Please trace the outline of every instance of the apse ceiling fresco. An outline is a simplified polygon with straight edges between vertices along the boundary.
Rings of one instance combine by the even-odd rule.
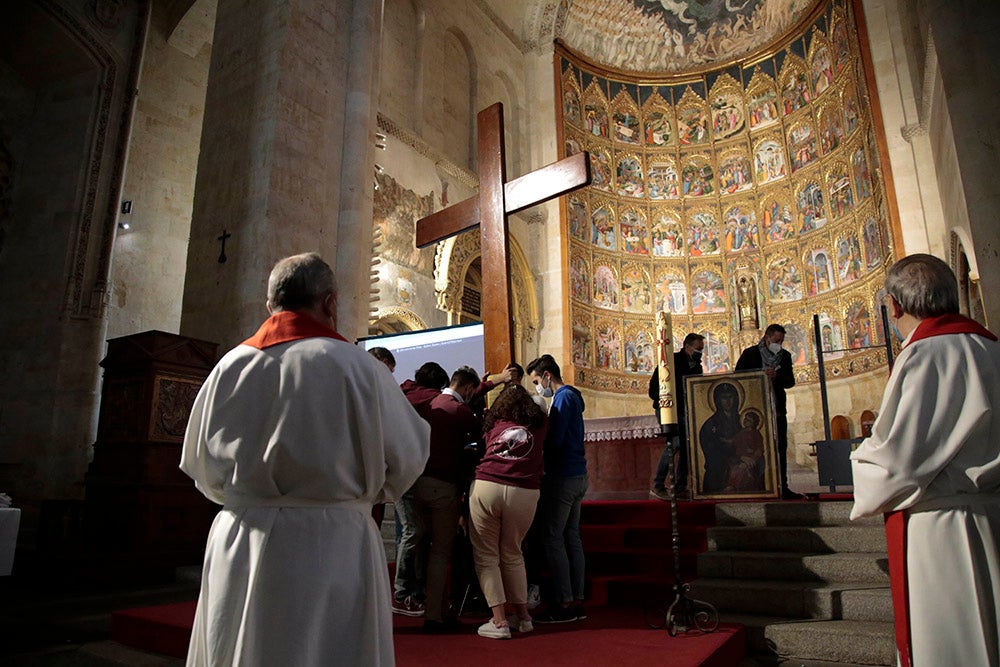
[[[605,66],[637,72],[661,72],[675,74],[695,71],[750,55],[767,46],[791,29],[818,4],[816,0],[572,0],[562,26],[557,29],[558,36],[573,50]]]

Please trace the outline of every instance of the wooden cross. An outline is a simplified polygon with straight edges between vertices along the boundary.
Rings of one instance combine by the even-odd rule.
[[[497,103],[479,112],[477,119],[478,141],[477,169],[479,181],[479,194],[417,221],[416,228],[416,245],[421,248],[480,225],[483,287],[482,305],[486,370],[497,372],[515,359],[510,298],[508,216],[586,185],[590,182],[590,163],[586,152],[578,153],[536,170],[511,181],[506,182],[503,113],[502,103]]]

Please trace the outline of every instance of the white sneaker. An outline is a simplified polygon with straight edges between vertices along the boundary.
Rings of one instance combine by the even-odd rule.
[[[478,632],[479,636],[496,639],[511,639],[511,631],[510,627],[497,627],[491,618],[478,628]]]
[[[540,587],[536,584],[528,586],[527,600],[526,607],[530,610],[534,609],[540,605]]]
[[[533,631],[533,624],[531,618],[521,618],[516,615],[509,615],[507,619],[510,630],[522,633],[528,633]]]

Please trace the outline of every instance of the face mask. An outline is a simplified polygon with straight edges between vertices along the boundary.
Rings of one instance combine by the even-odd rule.
[[[901,344],[905,338],[899,330],[896,325],[896,321],[890,319],[890,325],[892,332],[896,337]]]
[[[690,356],[691,361],[695,364],[700,363],[703,353],[700,351],[694,351]]]
[[[779,353],[782,348],[781,344],[777,343],[771,343],[767,345],[768,350],[775,354]]]
[[[546,387],[540,382],[535,385],[537,393],[544,398],[551,398],[554,392],[550,386]]]

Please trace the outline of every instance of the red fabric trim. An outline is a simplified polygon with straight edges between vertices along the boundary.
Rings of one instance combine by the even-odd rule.
[[[953,313],[921,320],[910,339],[909,344],[927,338],[940,335],[959,334],[973,334],[982,336],[994,341],[998,340],[997,336],[974,320],[961,315]]]
[[[885,526],[887,541],[891,591],[894,614],[895,638],[901,667],[912,667],[912,649],[909,616],[909,607],[906,558],[906,539],[907,517],[903,511],[885,513]]]
[[[294,311],[282,311],[274,314],[264,322],[253,336],[242,343],[261,350],[287,342],[308,338],[326,337],[348,342],[339,333],[307,314]]]

